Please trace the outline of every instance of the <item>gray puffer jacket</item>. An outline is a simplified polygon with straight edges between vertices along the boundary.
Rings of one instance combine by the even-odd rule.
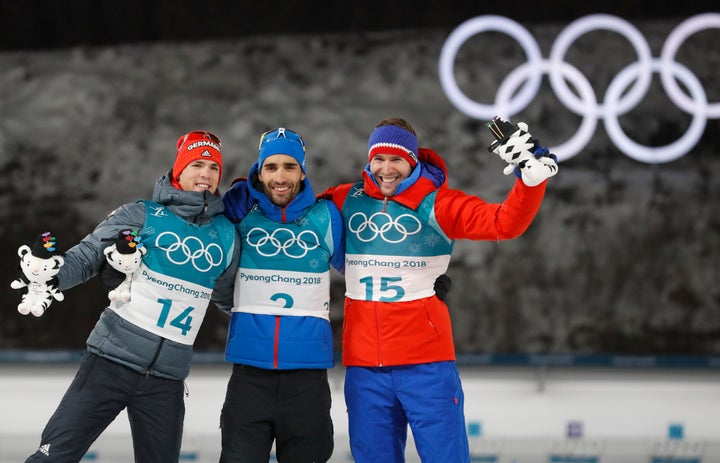
[[[126,366],[138,372],[168,379],[183,380],[188,376],[192,357],[192,346],[178,343],[149,332],[123,319],[110,308],[106,308],[88,337],[87,344],[88,351]],[[146,214],[144,202],[124,204],[115,210],[78,244],[65,253],[65,263],[58,276],[60,290],[65,290],[88,280],[97,274],[106,259],[103,250],[114,242],[119,232],[125,229],[141,230],[144,225]],[[189,192],[174,188],[169,181],[169,173],[156,181],[152,200],[165,206],[179,217],[190,223],[206,224],[225,211],[220,194]],[[217,280],[212,299],[221,301],[232,299],[233,286],[240,253],[240,242],[236,236],[231,262]]]

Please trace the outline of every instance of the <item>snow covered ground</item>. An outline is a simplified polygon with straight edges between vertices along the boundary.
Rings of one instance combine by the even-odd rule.
[[[466,418],[474,461],[502,463],[545,463],[549,461],[571,463],[645,463],[662,461],[651,459],[670,456],[689,458],[683,462],[720,463],[720,416],[712,411],[720,407],[717,385],[720,380],[720,372],[715,370],[579,369],[528,367],[462,367],[461,372],[466,399]],[[0,365],[0,463],[13,463],[22,460],[37,448],[41,431],[74,375],[77,363],[64,364]],[[220,447],[219,416],[231,367],[225,364],[195,365],[187,381],[188,389],[182,462],[217,462]],[[86,460],[101,463],[129,462],[132,455],[127,417],[123,412],[89,451]],[[350,462],[343,389],[343,368],[335,367],[330,376],[336,444],[332,463]],[[410,439],[406,453],[408,462],[420,462]]]

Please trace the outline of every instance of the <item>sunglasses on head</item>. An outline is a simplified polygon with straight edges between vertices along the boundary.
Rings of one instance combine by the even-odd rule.
[[[177,147],[178,149],[190,138],[196,140],[205,139],[209,140],[220,147],[222,146],[221,140],[217,136],[212,133],[208,131],[192,131],[181,137],[178,141]]]
[[[271,140],[275,140],[280,138],[284,138],[288,140],[297,142],[299,142],[304,148],[305,144],[300,134],[289,129],[283,128],[279,128],[264,132],[261,136],[259,145],[261,146],[263,142]]]

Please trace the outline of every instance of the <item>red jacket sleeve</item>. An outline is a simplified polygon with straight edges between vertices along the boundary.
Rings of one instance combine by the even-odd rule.
[[[323,199],[331,201],[335,204],[340,211],[342,211],[342,207],[347,196],[353,184],[344,184],[336,186],[332,186],[328,188],[322,193],[315,196],[319,199]]]
[[[526,186],[520,179],[516,179],[515,184],[503,203],[488,203],[478,197],[470,195],[458,190],[444,188],[437,191],[435,206],[435,215],[440,225],[449,238],[454,239],[489,240],[502,240],[516,238],[526,231],[540,208],[545,192],[547,181],[533,187]]]

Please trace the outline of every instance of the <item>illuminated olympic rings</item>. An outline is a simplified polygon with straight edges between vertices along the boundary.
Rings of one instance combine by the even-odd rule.
[[[543,59],[538,43],[528,31],[518,23],[505,17],[489,15],[476,17],[464,22],[449,35],[442,47],[439,63],[439,74],[442,87],[449,100],[458,110],[473,118],[488,120],[497,115],[508,118],[527,107],[539,91],[543,74],[548,74],[551,86],[558,99],[566,108],[583,118],[578,130],[569,140],[551,149],[561,161],[573,157],[585,148],[593,135],[599,119],[603,120],[609,139],[627,156],[644,163],[661,163],[673,161],[685,155],[697,144],[703,133],[708,119],[720,118],[720,102],[708,103],[705,90],[695,74],[674,59],[677,51],[689,36],[706,29],[720,29],[720,13],[706,13],[691,17],[679,24],[666,39],[659,58],[653,58],[647,39],[631,24],[620,17],[600,14],[585,16],[569,24],[556,38],[548,59]],[[485,31],[497,31],[509,35],[519,43],[525,53],[527,61],[509,73],[497,91],[494,105],[481,104],[467,97],[460,89],[455,79],[454,64],[459,48],[472,36]],[[651,83],[653,73],[659,73],[664,91],[676,106],[693,117],[689,126],[680,138],[665,146],[651,147],[639,144],[628,137],[620,127],[618,117],[634,108],[645,96]],[[624,36],[634,48],[638,59],[620,71],[609,84],[603,102],[599,105],[595,92],[586,76],[575,67],[563,60],[567,50],[578,37],[595,30],[609,30]],[[688,89],[689,96],[678,86],[677,79]],[[568,87],[567,80],[576,88],[579,97]]]

